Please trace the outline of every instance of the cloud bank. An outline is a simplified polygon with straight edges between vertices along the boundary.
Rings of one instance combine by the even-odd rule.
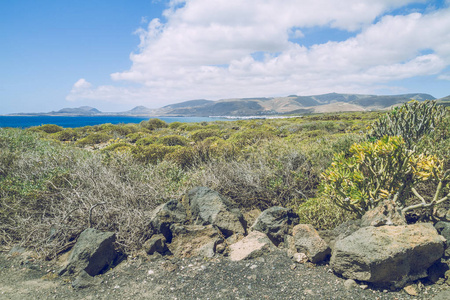
[[[140,38],[139,52],[129,55],[133,66],[128,70],[111,74],[112,85],[95,87],[83,78],[76,82],[66,99],[71,100],[85,99],[134,104],[142,104],[152,107],[193,99],[212,99],[260,96],[278,96],[291,94],[306,95],[331,92],[372,93],[378,89],[385,88],[393,81],[419,76],[436,75],[443,80],[449,80],[450,76],[444,72],[450,64],[450,10],[448,6],[438,9],[431,6],[421,12],[406,9],[410,3],[424,3],[428,1],[396,0],[373,0],[369,1],[351,0],[334,1],[330,0],[218,0],[172,0],[160,19],[152,19],[146,27],[136,31]],[[327,42],[305,46],[308,36],[304,34],[306,28],[318,28],[324,35],[329,28],[349,32],[350,37],[344,40],[334,40],[331,35]]]

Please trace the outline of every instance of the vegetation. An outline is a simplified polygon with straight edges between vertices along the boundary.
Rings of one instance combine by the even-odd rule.
[[[368,210],[374,208],[382,199],[393,199],[403,212],[421,208],[430,208],[432,218],[436,211],[435,207],[450,198],[450,169],[445,168],[449,165],[449,155],[442,155],[446,148],[448,153],[448,126],[440,126],[440,122],[448,125],[448,112],[443,106],[436,106],[436,102],[422,102],[412,101],[385,114],[372,124],[369,141],[353,145],[348,153],[342,152],[336,154],[331,165],[322,175],[323,179],[322,186],[323,193],[331,198],[335,204],[344,209],[355,213],[360,216]],[[437,136],[444,137],[445,142],[436,147],[426,148],[418,141],[424,136],[426,141]],[[417,188],[424,182],[435,191],[429,200],[419,193]],[[412,194],[421,202],[407,206],[408,201]]]
[[[399,107],[395,107],[391,112],[385,114],[376,121],[375,121],[371,127],[370,138],[379,139],[385,136],[402,136],[408,148],[411,148],[423,136],[431,133],[442,120],[447,112],[444,106],[438,106],[436,101],[428,101],[420,102],[413,100]]]
[[[422,201],[423,205],[417,207],[427,207],[426,202],[415,188],[420,181],[438,181],[440,186],[436,192],[432,202],[434,206],[446,200],[446,196],[439,200],[442,184],[449,180],[450,170],[444,173],[442,160],[433,155],[417,154],[412,150],[408,150],[402,137],[397,136],[393,137],[385,136],[374,142],[369,141],[359,144],[354,144],[350,149],[351,156],[346,157],[344,152],[336,154],[332,164],[323,174],[323,191],[340,207],[353,212],[360,216],[377,205],[382,200],[393,197],[397,203],[398,207],[406,212],[413,207],[405,207],[408,193],[412,192]]]
[[[317,228],[330,228],[363,212],[385,197],[397,197],[404,209],[416,205],[432,210],[440,202],[444,203],[448,187],[448,169],[450,165],[450,119],[447,113],[434,123],[431,130],[422,131],[423,136],[409,147],[405,137],[379,137],[373,132],[381,132],[377,124],[380,112],[324,114],[289,119],[165,124],[162,120],[154,119],[137,124],[107,124],[66,129],[43,125],[25,130],[0,128],[0,245],[20,244],[34,248],[49,259],[70,246],[79,234],[88,226],[117,232],[117,244],[126,254],[140,249],[145,240],[149,213],[158,205],[170,199],[179,199],[194,186],[207,186],[227,196],[243,210],[257,208],[264,209],[276,205],[295,208],[303,222],[313,223]],[[409,201],[417,194],[421,197],[418,203]],[[403,187],[405,178],[409,185]],[[370,176],[379,172],[382,176]]]

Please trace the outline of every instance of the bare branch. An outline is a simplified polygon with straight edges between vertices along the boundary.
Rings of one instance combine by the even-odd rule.
[[[92,217],[92,212],[94,208],[100,205],[103,205],[107,203],[105,202],[100,202],[102,203],[98,203],[92,206],[91,207],[89,210],[88,226],[88,228],[91,228],[91,223],[92,225],[91,221]]]

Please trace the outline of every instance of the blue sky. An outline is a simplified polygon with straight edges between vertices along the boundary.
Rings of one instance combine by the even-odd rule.
[[[133,0],[90,0],[70,1],[48,0],[1,0],[0,6],[0,114],[19,112],[38,112],[89,105],[104,111],[117,111],[128,110],[140,104],[153,108],[192,99],[218,99],[242,97],[259,97],[320,94],[331,92],[372,94],[427,93],[439,98],[450,94],[450,1],[371,0],[367,1],[345,0],[201,0]]]

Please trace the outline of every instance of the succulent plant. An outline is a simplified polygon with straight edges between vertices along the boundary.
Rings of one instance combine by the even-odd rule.
[[[405,212],[412,209],[426,207],[432,207],[443,202],[449,198],[450,194],[442,198],[439,198],[444,184],[450,179],[450,171],[444,172],[442,161],[435,156],[422,154],[418,155],[408,148],[402,137],[398,136],[385,136],[375,142],[365,142],[353,145],[350,149],[350,157],[343,152],[336,154],[331,166],[322,175],[323,180],[321,188],[324,194],[330,197],[338,206],[361,215],[378,205],[384,199],[393,198],[399,208]],[[420,181],[434,180],[439,182],[434,198],[431,202],[427,202],[417,191],[415,187]],[[411,192],[420,199],[421,204],[405,207],[405,195]]]
[[[413,100],[399,107],[396,107],[388,113],[385,114],[371,125],[369,135],[369,139],[375,140],[383,137],[384,136],[402,136],[409,150],[412,149],[413,145],[424,135],[429,133],[435,129],[438,124],[443,118],[446,115],[447,111],[444,106],[438,106],[436,101],[428,101],[420,102]]]

